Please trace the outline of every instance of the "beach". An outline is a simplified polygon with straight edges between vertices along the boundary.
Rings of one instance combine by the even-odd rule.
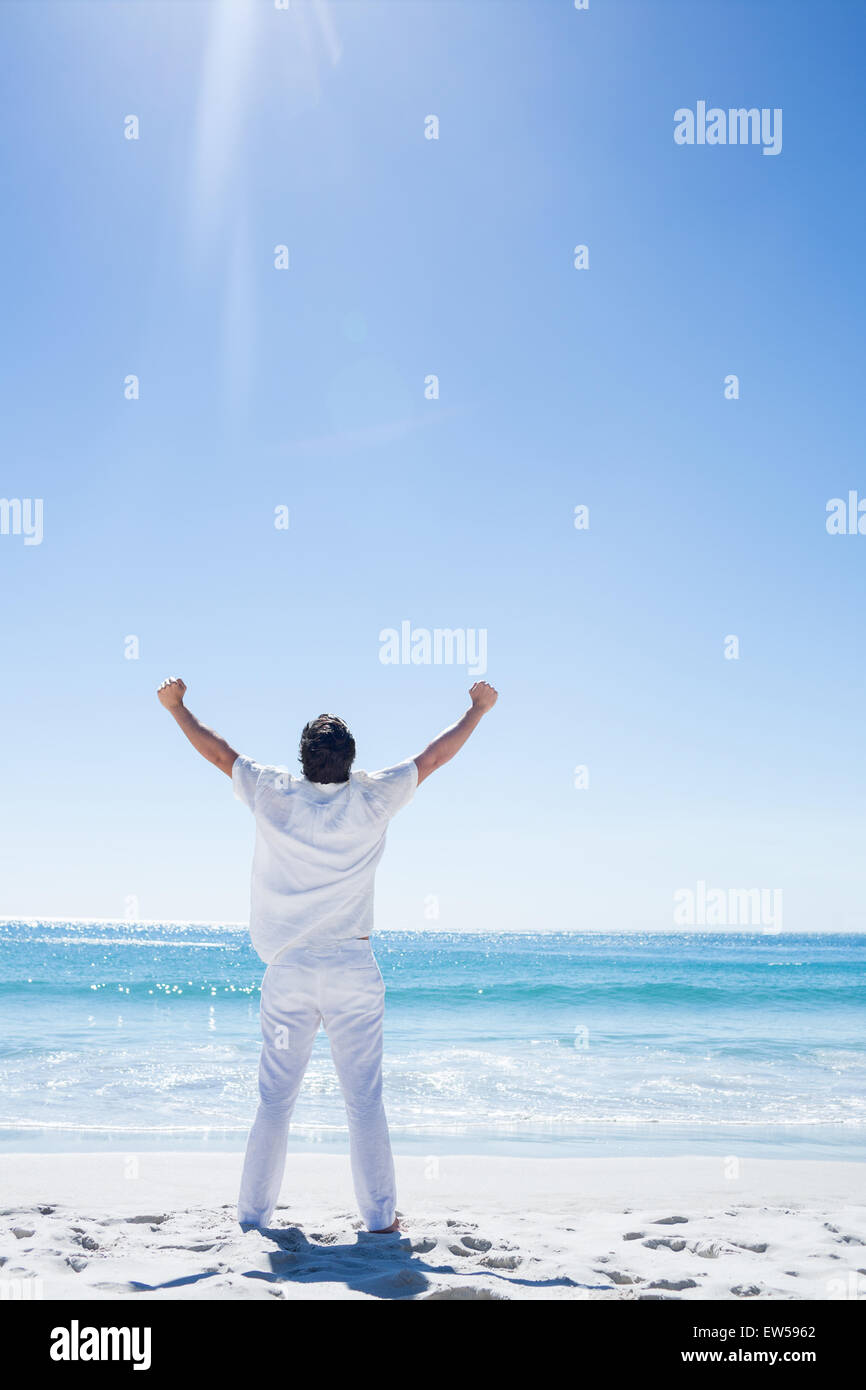
[[[397,1157],[401,1235],[377,1236],[364,1231],[356,1213],[346,1156],[291,1154],[272,1229],[242,1233],[236,1222],[234,1205],[241,1162],[240,1153],[118,1153],[37,1153],[0,1156],[0,1289],[3,1297],[60,1300],[167,1299],[399,1299],[764,1300],[851,1300],[866,1297],[866,1201],[863,1165],[849,1162],[696,1156],[665,1158],[506,1158],[484,1155]]]
[[[396,1157],[402,1235],[382,1237],[363,1231],[351,1185],[343,1101],[325,1033],[318,1035],[292,1123],[286,1174],[272,1230],[242,1233],[234,1217],[244,1145],[256,1104],[261,969],[244,931],[229,924],[37,922],[0,923],[5,1021],[0,1057],[0,1292],[6,1298],[82,1299],[431,1298],[644,1300],[851,1299],[866,1296],[866,1192],[862,975],[866,937],[769,937],[757,933],[621,938],[611,935],[382,933],[373,942],[386,984],[385,1092]]]

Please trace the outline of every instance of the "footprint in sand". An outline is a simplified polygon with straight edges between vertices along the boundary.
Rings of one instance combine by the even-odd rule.
[[[664,1279],[653,1281],[647,1285],[648,1288],[655,1289],[661,1289],[671,1291],[680,1291],[685,1289],[698,1287],[697,1282],[689,1278],[683,1278],[685,1279],[675,1280]]]
[[[516,1270],[522,1263],[522,1257],[518,1255],[508,1254],[495,1254],[484,1257],[480,1261],[481,1264],[486,1267],[499,1270]]]
[[[688,1247],[689,1251],[699,1257],[707,1259],[716,1259],[721,1255],[723,1248],[721,1244],[715,1241],[707,1240],[703,1240],[692,1243]]]
[[[374,1281],[366,1286],[366,1291],[385,1298],[390,1297],[411,1295],[429,1287],[429,1281],[419,1270],[405,1269],[394,1275],[389,1275]]]
[[[156,1248],[160,1250],[178,1250],[199,1253],[203,1253],[215,1248],[216,1242],[209,1242],[205,1243],[175,1244],[158,1245]],[[89,1248],[99,1248],[94,1246]]]
[[[481,1252],[485,1252],[491,1249],[492,1242],[486,1239],[469,1235],[464,1235],[461,1239],[463,1245],[474,1251]]]
[[[626,1271],[598,1269],[595,1272],[611,1279],[615,1285],[634,1285],[642,1282],[641,1276],[634,1275]]]
[[[492,1290],[479,1286],[458,1285],[442,1289],[426,1295],[421,1301],[465,1300],[508,1301],[508,1295],[498,1290]]]
[[[424,1254],[428,1253],[436,1247],[437,1241],[432,1238],[420,1238],[410,1242],[410,1248],[413,1253]]]
[[[678,1238],[663,1237],[661,1238],[648,1238],[641,1243],[647,1248],[653,1249],[660,1248],[667,1248],[674,1252],[681,1252],[685,1247],[686,1243],[684,1239]]]
[[[680,1215],[674,1215],[658,1219],[651,1224],[663,1224],[667,1225],[678,1224],[685,1224],[688,1222],[688,1218]]]

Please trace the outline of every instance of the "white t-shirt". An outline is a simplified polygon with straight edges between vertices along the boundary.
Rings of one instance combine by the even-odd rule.
[[[332,944],[370,935],[372,929],[375,870],[384,850],[387,827],[392,816],[411,800],[417,785],[417,767],[413,759],[376,773],[352,772],[347,783],[320,784],[294,777],[284,768],[261,765],[242,755],[233,764],[232,781],[235,794],[255,814],[256,838],[252,875],[250,931],[253,945],[265,963],[272,963],[282,951],[292,946]]]

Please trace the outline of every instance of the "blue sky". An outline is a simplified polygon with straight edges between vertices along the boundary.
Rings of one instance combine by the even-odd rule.
[[[0,100],[6,264],[2,496],[44,499],[43,543],[1,534],[4,790],[0,812],[0,915],[121,917],[133,897],[142,919],[243,919],[253,826],[225,780],[190,750],[152,693],[164,675],[183,675],[191,708],[246,754],[294,766],[299,727],[322,709],[345,715],[366,768],[410,757],[463,711],[470,678],[453,666],[383,666],[378,633],[389,626],[485,628],[499,704],[456,763],[430,780],[393,826],[377,889],[379,927],[669,928],[674,891],[694,885],[783,889],[785,929],[863,927],[863,537],[826,534],[826,501],[866,487],[861,438],[864,314],[861,68],[866,19],[854,4],[618,2],[455,0],[433,3],[151,3],[5,2],[0,9],[7,78]],[[674,144],[674,111],[697,103],[783,109],[783,151]],[[575,505],[590,507],[589,531],[573,529]],[[589,246],[589,270],[573,269],[574,245]],[[740,399],[723,398],[726,374],[739,375]],[[740,660],[724,660],[726,635],[740,637]],[[140,399],[123,398],[127,374],[139,376]],[[287,532],[272,525],[277,505],[291,509]],[[424,399],[427,374],[439,376],[439,400]],[[279,244],[289,246],[290,270],[273,268]],[[123,138],[127,115],[139,117],[140,139]],[[439,117],[439,140],[424,139],[427,115]],[[589,788],[574,788],[576,765],[589,767]],[[139,659],[124,658],[126,636],[140,639]]]

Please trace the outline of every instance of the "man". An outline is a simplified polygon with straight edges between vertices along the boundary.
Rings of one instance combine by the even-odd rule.
[[[157,693],[195,749],[232,779],[235,795],[249,807],[256,819],[250,926],[252,943],[267,966],[262,984],[260,1013],[263,1041],[259,1072],[259,1104],[246,1149],[237,1216],[244,1227],[268,1226],[283,1179],[290,1119],[320,1023],[327,1032],[347,1111],[354,1189],[363,1220],[370,1231],[383,1234],[397,1231],[395,1175],[382,1093],[384,984],[368,940],[373,923],[374,874],[383,852],[388,821],[413,797],[416,786],[453,758],[497,699],[497,690],[482,680],[470,687],[470,708],[415,758],[376,773],[352,772],[356,744],[343,719],[324,713],[304,726],[299,746],[303,778],[240,755],[184,707],[185,683],[177,677],[163,681]]]

